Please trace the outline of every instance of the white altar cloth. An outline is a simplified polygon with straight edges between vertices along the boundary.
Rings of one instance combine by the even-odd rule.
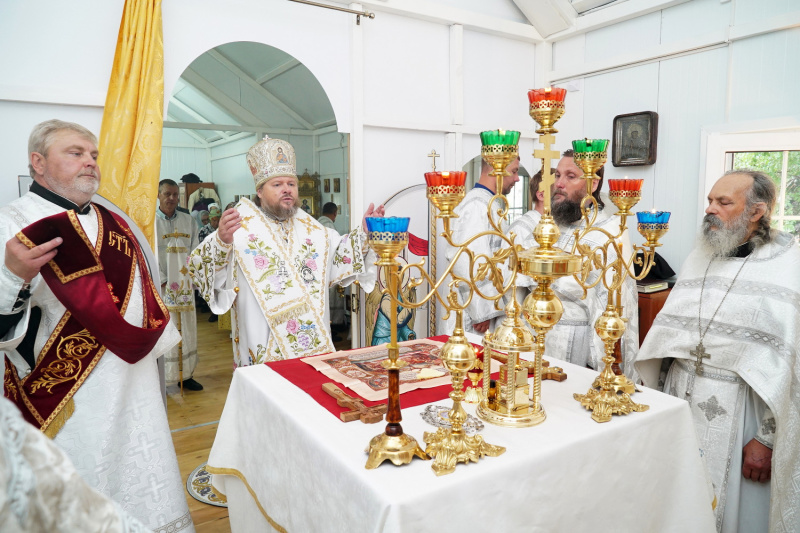
[[[597,372],[554,360],[568,375],[566,382],[543,381],[542,402],[547,414],[546,422],[530,428],[503,428],[486,423],[481,433],[487,442],[508,448],[501,457],[485,457],[478,463],[459,463],[453,474],[437,477],[430,468],[432,462],[416,459],[400,468],[387,461],[375,470],[364,469],[368,440],[383,431],[385,424],[343,423],[299,389],[264,364],[236,369],[208,463],[209,469],[229,475],[213,475],[213,485],[227,496],[233,533],[271,531],[270,525],[288,533],[325,532],[371,533],[468,532],[688,532],[715,532],[710,490],[701,460],[687,402],[646,388],[632,399],[651,406],[649,411],[616,417],[609,423],[597,424],[572,396],[574,392],[585,393]],[[415,437],[424,450],[423,432],[435,430],[419,417],[425,405],[402,409],[404,431]],[[474,415],[474,407],[464,404],[467,412]],[[435,404],[451,406],[448,398]]]

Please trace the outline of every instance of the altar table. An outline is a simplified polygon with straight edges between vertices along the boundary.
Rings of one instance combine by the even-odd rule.
[[[343,423],[306,394],[264,364],[236,369],[208,462],[215,487],[227,495],[231,528],[234,533],[263,531],[376,533],[461,532],[715,532],[711,489],[704,472],[688,405],[683,401],[647,388],[633,395],[634,401],[651,406],[649,411],[616,417],[609,423],[597,424],[572,396],[574,392],[585,393],[598,373],[553,359],[569,376],[565,382],[543,381],[542,400],[548,419],[532,428],[504,428],[485,423],[481,434],[488,443],[504,446],[508,450],[500,457],[485,457],[478,463],[459,463],[454,473],[437,478],[429,462],[416,459],[400,468],[387,461],[375,470],[365,470],[365,449],[372,437],[382,432],[386,424]],[[402,409],[404,431],[414,436],[424,450],[423,432],[436,430],[420,417],[425,405]],[[450,407],[450,398],[433,403]],[[465,403],[466,411],[474,416],[474,407]]]

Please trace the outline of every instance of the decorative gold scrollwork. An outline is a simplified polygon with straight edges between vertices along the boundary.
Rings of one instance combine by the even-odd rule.
[[[33,382],[31,388],[31,393],[35,393],[39,389],[43,387],[47,389],[48,393],[52,394],[52,388],[68,381],[75,380],[80,376],[82,367],[82,359],[94,352],[98,346],[96,339],[85,329],[65,337],[60,340],[56,349],[57,360],[53,361],[42,371],[42,375]]]

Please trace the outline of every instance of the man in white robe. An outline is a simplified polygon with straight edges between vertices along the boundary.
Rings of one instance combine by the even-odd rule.
[[[194,303],[194,293],[191,279],[186,265],[189,254],[199,245],[199,231],[193,216],[177,211],[179,196],[179,187],[173,180],[165,179],[159,183],[159,206],[156,211],[156,221],[158,256],[163,300],[170,312],[172,322],[179,327],[182,341],[179,346],[172,348],[165,356],[165,377],[167,386],[178,384],[182,381],[184,390],[199,391],[203,389],[202,385],[192,378],[198,362],[197,343],[197,320]],[[182,359],[182,367],[179,366],[179,351]]]
[[[106,350],[86,369],[69,400],[70,408],[59,411],[59,423],[42,428],[68,456],[81,476],[90,486],[118,503],[120,507],[155,532],[193,531],[160,389],[156,359],[180,339],[175,328],[168,324],[150,351],[132,365],[123,359],[129,355]],[[137,246],[118,235],[97,244],[98,235],[112,236],[108,229],[99,227],[101,209],[90,201],[100,183],[95,135],[77,124],[51,120],[35,126],[29,141],[29,168],[34,179],[30,192],[0,209],[0,242],[6,242],[4,261],[0,274],[0,350],[7,359],[4,375],[5,396],[18,398],[10,389],[37,373],[49,348],[46,344],[68,320],[70,314],[38,271],[58,254],[71,257],[73,250],[60,246],[64,239],[58,237],[29,249],[16,235],[36,221],[52,215],[68,215],[86,239],[86,246],[111,248],[116,245],[127,251]],[[143,307],[148,298],[160,304],[147,272],[137,259],[123,319],[127,324],[139,327],[154,311]],[[86,294],[86,300],[97,299],[97,294]],[[105,298],[116,298],[111,291]]]
[[[800,250],[796,239],[789,234],[770,229],[770,217],[777,194],[770,178],[760,172],[736,170],[723,176],[710,191],[700,242],[684,263],[677,282],[642,345],[636,365],[646,385],[656,387],[664,380],[664,392],[689,401],[702,454],[715,489],[717,529],[726,532],[800,532],[800,358]]]
[[[545,342],[545,354],[558,359],[600,370],[604,367],[602,360],[606,347],[594,330],[594,325],[608,304],[608,291],[601,280],[583,299],[583,290],[571,275],[557,279],[551,286],[565,308],[561,320],[548,332]],[[581,218],[580,203],[587,193],[583,171],[575,164],[572,150],[566,150],[555,171],[555,181],[552,187],[551,213],[561,232],[556,247],[571,253],[575,243],[575,231],[585,228],[585,221]],[[623,282],[622,293],[623,317],[626,321],[626,330],[621,340],[622,370],[629,379],[636,381],[637,377],[633,368],[633,362],[638,351],[638,294],[634,280],[629,277]],[[601,194],[604,167],[596,171],[600,179],[593,181],[593,196],[600,210],[593,226],[604,229],[613,235],[619,231],[620,218],[611,214],[614,206],[605,206]],[[510,230],[517,233],[517,242],[527,249],[538,245],[533,236],[533,218],[538,224],[538,216],[521,218]],[[594,248],[605,244],[608,238],[601,232],[590,232],[581,240],[581,244]],[[521,301],[536,285],[534,281],[526,276],[518,276],[518,297]],[[620,239],[625,259],[630,258],[632,248],[626,231]],[[597,270],[590,274],[589,281],[595,281],[600,274]],[[616,255],[610,246],[609,263],[615,259]]]
[[[465,242],[477,234],[492,229],[487,210],[490,201],[496,193],[496,178],[490,174],[492,167],[482,159],[481,174],[473,189],[469,191],[454,211],[460,218],[451,219],[452,238],[454,243],[460,244]],[[498,305],[475,294],[463,314],[464,331],[482,334],[494,328],[504,316],[505,299],[501,297]],[[504,240],[494,235],[481,237],[472,242],[469,246],[474,255],[484,255],[491,257],[506,244]],[[507,195],[519,180],[520,159],[518,158],[506,167],[506,174],[502,182],[502,194]],[[468,258],[462,253],[453,269],[453,273],[466,279],[471,279]],[[484,279],[476,285],[482,293],[488,296],[497,296],[497,292],[490,279]],[[446,245],[445,257],[448,264],[452,261],[458,249]],[[459,287],[459,297],[461,302],[465,301],[470,290],[462,283]],[[455,314],[451,312],[446,331],[451,331],[455,324]],[[506,232],[508,224],[504,219],[500,225],[502,231]],[[495,211],[501,207],[501,203],[495,202],[493,206]]]
[[[343,236],[325,227],[299,207],[294,149],[287,141],[266,138],[250,148],[247,158],[254,180],[261,208],[244,198],[235,207],[224,212],[217,231],[208,237],[191,255],[189,269],[196,285],[214,313],[221,314],[231,309],[234,363],[237,367],[277,360],[334,352],[330,329],[328,288],[335,283],[346,286],[358,279],[366,292],[371,292],[377,276],[374,252],[366,248],[366,235],[358,228]],[[383,216],[383,206],[375,210],[370,204],[365,216]]]

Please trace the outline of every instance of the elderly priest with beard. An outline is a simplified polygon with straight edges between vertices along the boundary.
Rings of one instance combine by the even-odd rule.
[[[770,218],[776,199],[775,185],[763,172],[736,170],[726,173],[711,189],[699,243],[682,267],[679,279],[641,348],[636,365],[647,386],[656,387],[662,379],[664,392],[689,401],[703,456],[715,487],[717,530],[755,532],[800,531],[800,361],[800,250],[796,239],[787,233],[770,229]]]
[[[245,366],[270,361],[328,353],[335,350],[331,337],[328,288],[335,283],[344,286],[358,280],[366,292],[371,292],[377,276],[374,252],[366,248],[366,234],[359,228],[341,236],[334,230],[325,227],[298,206],[298,188],[294,149],[287,141],[266,138],[249,149],[247,158],[261,207],[244,198],[235,207],[224,212],[217,228],[190,256],[189,269],[196,285],[213,313],[221,314],[232,308],[234,365]],[[383,205],[375,209],[371,203],[364,216],[383,216]]]

